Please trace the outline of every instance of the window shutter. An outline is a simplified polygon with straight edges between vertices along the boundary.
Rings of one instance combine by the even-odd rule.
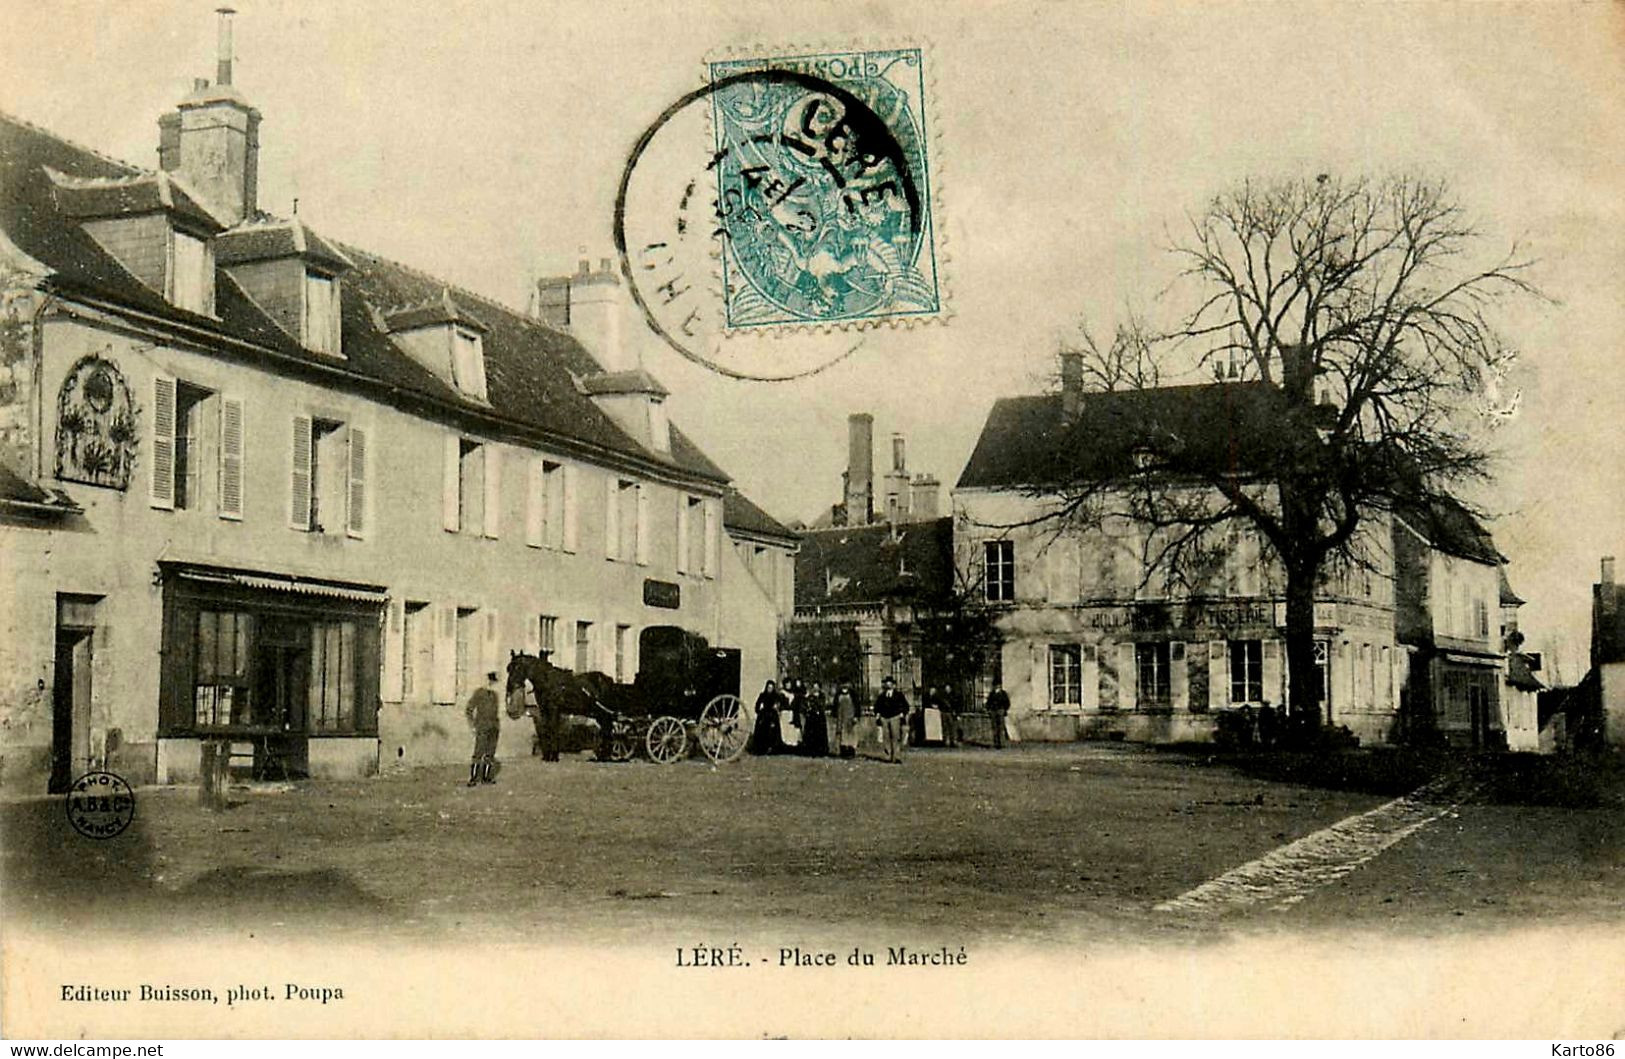
[[[294,416],[292,420],[289,524],[292,528],[309,531],[311,522],[312,470],[312,419],[308,416]]]
[[[490,539],[497,539],[500,533],[501,499],[501,451],[495,444],[487,442],[481,449],[483,464],[484,491],[483,506],[483,535]]]
[[[1131,643],[1119,643],[1117,652],[1118,704],[1119,709],[1128,710],[1135,708],[1137,701],[1137,674],[1135,645]]]
[[[221,518],[239,520],[243,517],[244,447],[244,403],[241,398],[221,396],[218,514]]]
[[[1262,664],[1263,692],[1265,701],[1275,705],[1283,705],[1286,700],[1283,685],[1282,642],[1278,640],[1265,640],[1262,649]]]
[[[543,543],[543,513],[545,502],[545,486],[543,461],[538,456],[531,460],[527,483],[525,538],[526,544],[531,547],[541,547]]]
[[[149,494],[151,507],[173,510],[174,504],[175,437],[177,428],[177,386],[174,377],[159,374],[154,379],[152,451],[152,461]]]
[[[433,655],[433,700],[437,703],[454,703],[456,698],[456,613],[454,605],[442,605],[437,609]]]
[[[619,558],[620,516],[618,500],[619,481],[612,475],[606,480],[605,557],[612,560]]]
[[[524,633],[522,648],[526,653],[537,654],[542,646],[540,636],[540,619],[538,615],[531,614],[529,620],[522,622]]]
[[[688,572],[690,549],[690,526],[691,522],[689,496],[680,493],[676,495],[677,509],[677,526],[676,569],[679,574]]]
[[[389,601],[386,611],[380,693],[381,700],[388,702],[401,702],[404,696],[403,661],[405,646],[405,625],[404,600],[397,598]]]
[[[562,546],[564,551],[573,553],[577,550],[579,541],[578,526],[577,467],[568,464],[563,467],[563,511]]]
[[[1230,685],[1228,663],[1228,643],[1224,640],[1215,640],[1208,643],[1208,706],[1215,710],[1223,708],[1230,704]]]
[[[1189,668],[1185,641],[1171,641],[1169,647],[1170,669],[1170,696],[1172,708],[1179,711],[1189,710]]]
[[[348,430],[349,480],[347,522],[347,534],[355,539],[364,537],[367,530],[367,511],[368,443],[367,430],[353,425]]]
[[[458,532],[461,527],[460,495],[461,473],[461,439],[455,433],[444,438],[443,489],[443,528],[450,532]]]
[[[713,578],[717,576],[717,569],[720,558],[720,544],[716,506],[712,501],[706,501],[703,506],[704,514],[704,560],[703,571],[705,576]]]
[[[480,669],[476,679],[472,683],[483,686],[486,673],[500,670],[499,618],[497,609],[493,607],[483,609],[482,649]]]
[[[1082,709],[1097,710],[1100,704],[1100,671],[1098,647],[1093,644],[1084,644],[1081,648],[1081,682],[1080,697]]]
[[[635,488],[635,525],[634,558],[637,565],[649,565],[649,525],[647,492],[643,484],[639,483]]]

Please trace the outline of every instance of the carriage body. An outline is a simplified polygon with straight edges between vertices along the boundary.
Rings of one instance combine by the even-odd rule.
[[[739,697],[741,656],[737,649],[711,647],[705,637],[676,626],[653,626],[642,631],[639,638],[639,669],[632,684],[619,684],[600,674],[588,674],[596,699],[615,713],[611,756],[622,761],[641,752],[658,763],[672,763],[683,758],[695,744],[714,762],[736,759],[743,751],[750,729],[750,716]]]

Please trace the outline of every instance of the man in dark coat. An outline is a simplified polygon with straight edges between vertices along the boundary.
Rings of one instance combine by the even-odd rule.
[[[465,708],[465,715],[474,733],[474,745],[468,786],[472,787],[481,782],[495,783],[495,758],[500,732],[500,700],[496,690],[498,673],[486,673],[486,684],[471,693]]]
[[[892,763],[901,763],[904,740],[904,720],[910,708],[906,698],[896,687],[893,678],[887,676],[882,683],[882,690],[874,704],[875,712],[882,722],[887,760]]]
[[[1010,707],[1010,699],[1002,684],[996,683],[986,702],[986,709],[989,715],[992,728],[993,747],[1000,750],[1005,744],[1005,733],[1006,720]]]

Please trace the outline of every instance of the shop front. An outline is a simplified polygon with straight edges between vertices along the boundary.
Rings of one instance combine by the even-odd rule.
[[[159,782],[182,782],[197,778],[204,742],[228,744],[234,764],[262,778],[366,776],[376,771],[380,624],[386,597],[382,587],[209,566],[160,563],[163,615],[159,724]]]

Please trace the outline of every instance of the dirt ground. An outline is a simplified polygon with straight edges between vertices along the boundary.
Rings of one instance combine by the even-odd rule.
[[[209,814],[186,788],[140,790],[134,824],[116,840],[89,840],[71,831],[58,800],[20,800],[2,806],[6,918],[52,929],[95,920],[160,931],[181,918],[191,928],[273,937],[315,927],[425,937],[471,933],[615,942],[691,929],[698,939],[796,928],[831,933],[856,925],[1028,944],[1090,939],[1200,941],[1222,931],[1396,922],[1423,932],[1489,927],[1531,917],[1618,918],[1625,826],[1618,811],[1467,805],[1287,912],[1241,913],[1216,922],[1155,912],[1152,906],[1287,842],[1386,801],[1377,796],[1250,778],[1235,770],[1131,746],[1085,744],[915,751],[901,767],[867,759],[748,758],[714,770],[706,763],[601,765],[578,756],[550,766],[530,757],[508,760],[496,785],[466,788],[456,767],[415,769],[356,782],[316,781],[235,789],[231,809]]]

